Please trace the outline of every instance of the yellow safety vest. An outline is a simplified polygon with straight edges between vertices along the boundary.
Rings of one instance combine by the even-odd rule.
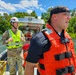
[[[8,30],[9,34],[10,35],[8,36],[13,38],[13,41],[8,43],[7,48],[9,49],[18,48],[22,46],[24,44],[22,44],[20,39],[21,35],[21,31],[19,29],[15,35],[10,28],[9,30]]]

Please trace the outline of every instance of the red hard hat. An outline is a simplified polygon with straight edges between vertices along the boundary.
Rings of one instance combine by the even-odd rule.
[[[23,50],[27,50],[29,48],[30,44],[24,44],[22,48]]]

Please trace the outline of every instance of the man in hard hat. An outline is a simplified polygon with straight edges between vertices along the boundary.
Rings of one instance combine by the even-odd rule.
[[[22,57],[21,59],[20,54],[22,50],[22,46],[25,41],[24,35],[23,35],[22,31],[21,31],[17,28],[19,27],[18,22],[19,22],[18,18],[14,17],[13,17],[10,19],[11,29],[7,30],[3,33],[2,40],[3,40],[3,44],[6,44],[8,50],[7,51],[7,63],[8,61],[10,75],[16,75],[16,62],[18,65],[18,75],[22,75]]]
[[[39,62],[39,66],[38,70],[40,74],[41,75],[75,75],[76,71],[76,60],[74,50],[74,44],[71,37],[69,35],[66,31],[67,28],[70,20],[71,18],[70,12],[68,8],[64,6],[57,6],[53,8],[50,13],[50,17],[47,24],[46,23],[46,28],[39,33],[32,37],[30,44],[30,46],[28,50],[28,54],[26,60],[27,62],[26,63],[25,74],[23,75],[34,75],[34,67],[37,62]]]

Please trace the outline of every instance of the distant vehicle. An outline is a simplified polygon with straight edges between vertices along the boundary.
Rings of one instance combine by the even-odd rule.
[[[23,31],[21,32],[23,32],[27,43],[30,41],[31,37],[40,31],[41,31],[42,28],[45,23],[44,20],[40,19],[35,19],[37,18],[33,17],[28,16],[30,17],[20,18],[19,19],[19,29]]]

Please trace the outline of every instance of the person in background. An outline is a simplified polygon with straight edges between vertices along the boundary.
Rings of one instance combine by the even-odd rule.
[[[23,56],[22,54],[23,60],[23,67],[25,70],[26,61],[25,60],[27,56],[28,52],[28,49],[30,45],[31,44],[28,43],[24,44],[22,48],[23,52]]]
[[[30,45],[30,43],[25,43],[27,44],[24,44],[22,48],[23,52],[22,59],[23,57],[23,70],[24,68],[23,72],[25,69],[26,65],[26,61],[25,61],[28,54],[28,50]],[[37,74],[38,63],[35,65],[36,70],[35,68],[35,71]]]
[[[31,31],[29,29],[25,35],[26,38],[24,38],[28,41],[30,41],[30,40],[32,37]]]
[[[52,9],[50,13],[50,17],[46,25],[46,28],[42,30],[42,31],[37,34],[33,36],[30,42],[30,46],[28,50],[28,54],[26,59],[27,63],[26,61],[25,74],[23,75],[34,75],[34,67],[38,61],[39,63],[38,69],[39,73],[38,75],[75,75],[76,71],[76,60],[74,50],[74,44],[71,37],[69,35],[66,31],[66,30],[68,26],[68,24],[71,18],[70,14],[70,10],[67,7],[63,6],[57,6],[53,8]]]
[[[22,57],[21,59],[20,54],[22,50],[22,46],[25,41],[25,38],[21,30],[18,29],[19,25],[18,23],[19,21],[17,17],[13,17],[10,19],[11,29],[6,30],[3,34],[2,38],[3,44],[5,44],[6,45],[8,50],[7,51],[7,62],[9,66],[9,69],[10,75],[16,75],[16,62],[18,65],[18,75],[22,75]]]

